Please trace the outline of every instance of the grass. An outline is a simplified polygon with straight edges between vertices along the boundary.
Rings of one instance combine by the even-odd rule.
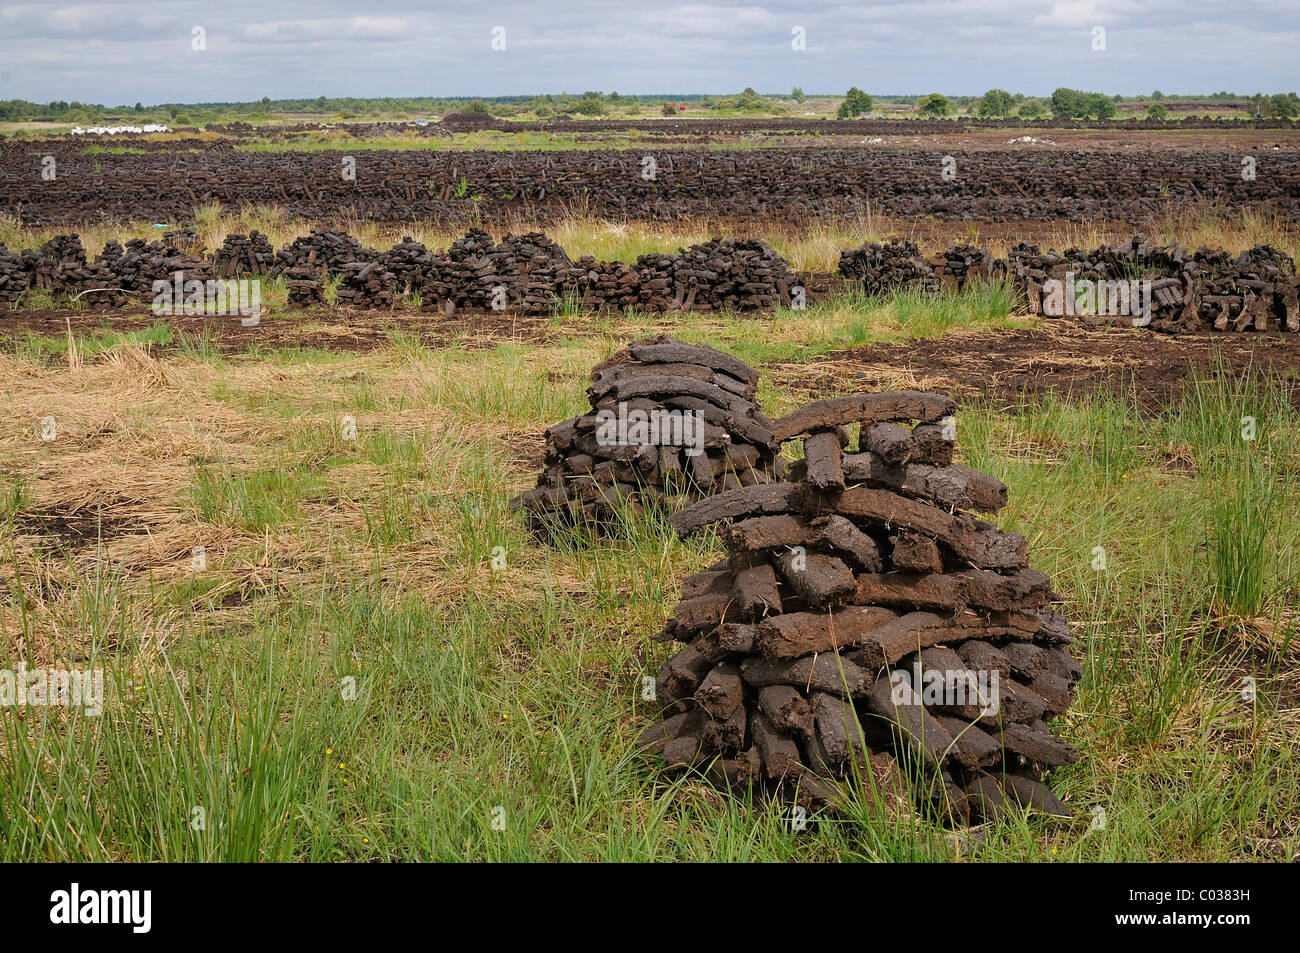
[[[1191,860],[1292,859],[1300,850],[1294,633],[1300,546],[1298,416],[1288,384],[1259,374],[1202,376],[1166,414],[1142,414],[1124,395],[966,403],[957,420],[962,460],[1007,482],[1011,501],[998,523],[1028,536],[1034,565],[1049,573],[1069,610],[1085,672],[1076,703],[1057,731],[1084,755],[1052,784],[1082,815],[1074,824],[1011,816],[967,840],[859,797],[845,818],[796,833],[779,803],[720,793],[693,776],[666,782],[631,744],[653,714],[639,690],[671,650],[650,640],[676,599],[679,580],[718,558],[710,541],[678,541],[660,519],[631,519],[623,536],[595,545],[577,536],[555,549],[535,542],[506,502],[535,476],[544,426],[584,409],[585,373],[632,331],[627,315],[605,328],[571,325],[546,341],[431,350],[401,333],[378,352],[219,356],[202,340],[186,339],[159,356],[122,344],[74,369],[22,348],[4,356],[7,427],[0,429],[0,670],[27,665],[103,668],[109,697],[101,718],[64,708],[0,709],[0,860],[176,860]],[[1002,321],[997,290],[948,306],[906,298],[864,310],[860,301],[752,322],[683,317],[683,330],[762,364],[764,407],[777,414],[804,400],[817,357],[857,337],[945,333],[962,324]],[[105,517],[90,538],[30,530],[24,516],[97,512]],[[60,438],[35,441],[29,423],[55,408]],[[1256,419],[1254,441],[1240,436],[1244,416]],[[193,569],[192,547],[204,546],[207,566]],[[1254,701],[1242,699],[1244,677],[1257,680]],[[1090,829],[1093,808],[1105,810],[1105,829]],[[1092,568],[1096,546],[1108,554],[1105,571]]]
[[[456,133],[443,137],[428,137],[406,134],[358,138],[339,130],[305,133],[290,139],[248,142],[235,145],[236,151],[258,153],[283,153],[337,151],[344,154],[360,151],[385,150],[414,151],[455,151],[476,150],[498,152],[521,150],[544,151],[570,151],[581,147],[576,135],[543,132],[483,130]],[[626,133],[610,136],[609,146],[628,145],[635,136]]]

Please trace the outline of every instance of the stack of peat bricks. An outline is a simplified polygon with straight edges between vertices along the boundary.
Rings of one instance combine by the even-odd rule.
[[[337,301],[341,304],[375,308],[391,308],[394,300],[397,279],[379,259],[364,262],[356,261],[343,264],[340,270],[340,280],[335,291]]]
[[[842,278],[859,283],[864,294],[871,296],[881,295],[893,290],[903,288],[915,289],[927,293],[938,293],[940,283],[933,266],[925,260],[916,244],[908,240],[895,239],[883,244],[875,242],[865,244],[859,248],[841,251],[838,270]]]
[[[152,301],[155,296],[154,282],[165,282],[174,291],[179,273],[182,296],[185,292],[185,282],[198,280],[205,282],[213,278],[211,260],[182,250],[171,240],[147,242],[139,237],[128,241],[124,247],[115,240],[109,241],[89,269],[91,277],[82,284],[81,290],[90,302],[102,305],[140,304]],[[69,290],[66,276],[62,285],[63,290]]]
[[[79,293],[92,285],[96,276],[88,262],[85,250],[78,235],[72,234],[59,234],[45,242],[39,249],[39,258],[31,284],[33,288]]]
[[[1300,285],[1294,263],[1290,257],[1268,245],[1258,245],[1234,257],[1226,251],[1198,250],[1196,254],[1198,293],[1198,323],[1187,329],[1199,330],[1208,325],[1217,331],[1270,330],[1300,331]]]
[[[642,736],[642,744],[662,756],[671,772],[697,767],[723,787],[757,786],[812,808],[834,810],[841,792],[833,782],[846,781],[893,807],[908,803],[960,823],[977,822],[1022,805],[1057,816],[1071,813],[1043,782],[1044,771],[1076,760],[1076,752],[1053,736],[1046,722],[1066,712],[1081,670],[1070,654],[1068,623],[1050,604],[1054,599],[1047,576],[1027,566],[1027,541],[970,514],[996,511],[1006,503],[1006,487],[997,480],[953,462],[952,400],[916,390],[835,398],[812,403],[773,423],[777,441],[803,439],[804,457],[789,468],[788,480],[730,490],[697,502],[670,518],[683,537],[716,524],[728,557],[683,583],[682,598],[658,639],[686,643],[661,669],[656,690],[666,714]],[[862,428],[852,451],[846,425]]]
[[[498,290],[502,285],[500,256],[493,256],[496,246],[491,235],[483,230],[475,228],[469,230],[466,235],[456,240],[443,252],[434,254],[425,274],[420,290],[423,305],[438,307],[450,314],[461,308],[480,309],[490,308],[494,299],[499,301]]]
[[[336,275],[341,273],[343,265],[354,261],[368,262],[379,256],[374,250],[364,248],[357,239],[336,228],[312,230],[309,236],[300,236],[290,245],[280,249],[276,256],[276,262],[280,270],[287,271],[298,266],[306,266],[328,274]]]
[[[1201,248],[1193,254],[1180,245],[1153,246],[1139,234],[1126,243],[1087,250],[1043,251],[1035,244],[1019,242],[1009,250],[1008,259],[1013,288],[1031,313],[1051,317],[1076,316],[1093,323],[1122,320],[1164,331],[1300,331],[1296,270],[1292,258],[1267,245],[1258,245],[1238,255]]]
[[[495,246],[486,232],[471,236],[479,246],[471,257],[460,256],[460,264],[470,263],[480,306],[519,309],[527,313],[549,313],[574,280],[574,266],[562,248],[540,232],[521,235],[508,234]],[[453,248],[463,252],[468,246],[454,244]],[[472,295],[467,303],[474,304]],[[458,297],[454,291],[449,297]]]
[[[668,256],[642,255],[634,265],[618,261],[599,261],[593,256],[582,256],[576,264],[576,281],[584,302],[594,307],[598,304],[607,309],[619,311],[640,307],[642,290],[642,265]],[[662,298],[668,287],[668,280],[661,277],[656,280],[664,283],[652,292],[648,284],[645,291]]]
[[[408,236],[404,236],[402,241],[393,246],[383,257],[384,266],[393,277],[397,294],[404,295],[421,291],[433,262],[433,254],[420,242]]]
[[[639,513],[648,505],[768,484],[781,475],[772,421],[762,414],[755,401],[758,373],[738,359],[704,345],[692,345],[664,335],[634,343],[594,369],[588,390],[591,412],[547,428],[544,468],[535,487],[512,500],[511,506],[524,512],[534,533],[547,539],[559,528],[582,527],[599,535],[608,531],[621,511]]]
[[[338,229],[314,229],[308,236],[297,238],[291,245],[281,249],[275,256],[276,270],[284,273],[290,306],[299,307],[319,306],[325,303],[323,280],[330,276],[341,278],[336,294],[339,302],[360,306],[390,306],[392,302],[391,285],[379,259],[379,252],[363,247],[357,239]],[[369,280],[376,270],[382,273]],[[364,270],[372,262],[376,268]]]
[[[29,249],[14,251],[8,250],[4,244],[0,242],[0,303],[11,304],[19,301],[31,285],[39,262],[40,253]]]
[[[317,307],[326,305],[322,273],[319,269],[310,264],[302,263],[289,266],[284,272],[285,282],[288,295],[288,303],[293,307]]]
[[[734,310],[745,311],[788,306],[791,302],[791,286],[795,284],[786,261],[761,240],[714,239],[679,250],[668,276],[671,299],[656,294],[655,300],[643,301],[641,307],[648,310]]]
[[[276,271],[276,261],[274,251],[266,235],[255,229],[248,235],[238,233],[227,235],[221,248],[214,255],[213,267],[216,275],[221,278],[244,278],[270,275]]]
[[[944,252],[938,264],[938,273],[944,290],[966,291],[986,287],[998,280],[1005,278],[1007,271],[1006,263],[998,259],[987,249],[968,244],[950,245]]]

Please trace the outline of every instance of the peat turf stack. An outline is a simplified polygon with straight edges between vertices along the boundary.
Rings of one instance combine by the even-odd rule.
[[[349,262],[340,266],[340,278],[335,292],[338,303],[371,308],[392,308],[398,279],[384,266],[383,260]]]
[[[940,291],[940,281],[932,265],[924,259],[917,245],[909,240],[894,239],[884,244],[873,242],[863,244],[860,248],[841,251],[838,269],[841,278],[860,283],[863,293],[869,296],[881,295],[895,289],[910,288],[932,294]]]
[[[986,288],[995,281],[1006,277],[1007,270],[1005,262],[995,258],[988,249],[968,244],[954,244],[947,248],[938,263],[938,272],[944,290],[964,291],[970,289]]]
[[[296,267],[309,265],[313,270],[335,276],[342,274],[344,265],[353,262],[369,262],[379,257],[379,253],[372,249],[364,248],[356,238],[336,228],[312,230],[309,236],[298,236],[291,245],[281,248],[276,254],[275,260],[277,269],[286,273]]]
[[[267,236],[254,228],[247,236],[241,233],[227,234],[222,246],[214,255],[213,269],[218,278],[241,278],[273,274],[276,268],[275,254]]]
[[[769,483],[780,475],[772,421],[762,414],[755,401],[758,373],[736,358],[704,345],[691,345],[666,335],[636,342],[593,370],[588,394],[591,411],[553,426],[546,431],[545,467],[535,487],[510,501],[513,507],[525,511],[534,530],[545,538],[559,526],[584,526],[601,533],[622,509],[641,512],[647,503],[661,503],[676,496],[699,496]]]
[[[1054,317],[1077,313],[1092,324],[1120,320],[1171,332],[1243,331],[1300,331],[1299,287],[1292,258],[1267,245],[1258,245],[1235,256],[1223,250],[1200,249],[1193,254],[1180,245],[1151,246],[1140,234],[1125,243],[1088,250],[1073,248],[1061,252],[1043,251],[1035,244],[1020,242],[1010,248],[1008,256],[1013,288],[1032,313]],[[1072,293],[1084,283],[1115,282],[1144,286],[1149,293],[1149,315],[1135,316],[1133,307],[1106,306],[1099,294],[1080,309],[1073,308]],[[1055,284],[1056,299],[1047,289]]]
[[[11,251],[0,241],[0,304],[10,304],[19,300],[30,286],[40,261],[39,253],[29,249]]]
[[[970,511],[994,512],[1006,503],[1006,487],[995,479],[953,462],[952,400],[935,394],[904,391],[843,397],[813,403],[773,423],[777,441],[803,438],[804,454],[784,481],[735,489],[702,500],[671,517],[683,537],[716,524],[729,554],[721,562],[685,580],[681,600],[658,639],[686,644],[660,671],[656,689],[666,715],[643,735],[642,744],[662,755],[670,771],[699,767],[721,784],[773,788],[809,807],[834,806],[828,779],[844,779],[931,806],[959,824],[991,817],[1016,804],[1053,814],[1070,813],[1042,781],[1044,770],[1074,761],[1076,752],[1053,736],[1045,722],[1067,711],[1080,670],[1070,653],[1067,621],[1049,606],[1054,598],[1046,575],[1028,567],[1026,539],[977,518]],[[845,425],[862,425],[852,450]]]

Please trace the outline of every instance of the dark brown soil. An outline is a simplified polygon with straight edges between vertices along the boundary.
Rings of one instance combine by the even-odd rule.
[[[455,341],[458,347],[474,347],[479,340],[488,345],[494,339],[541,340],[550,335],[549,318],[516,313],[459,313],[450,318],[438,312],[335,309],[325,309],[288,316],[264,317],[256,327],[243,327],[239,318],[170,316],[163,318],[100,311],[28,310],[0,317],[0,350],[10,350],[29,334],[65,338],[69,328],[78,340],[107,330],[121,334],[142,330],[163,322],[173,329],[173,342],[164,351],[179,350],[186,335],[194,342],[206,335],[209,345],[223,353],[245,352],[252,346],[264,351],[294,347],[363,352],[391,345],[394,336],[408,336],[426,346],[441,347]]]
[[[951,334],[938,339],[856,349],[829,357],[837,378],[847,376],[856,389],[896,386],[900,373],[912,375],[921,387],[963,394],[978,394],[1010,402],[1025,394],[1089,395],[1104,390],[1134,398],[1142,407],[1156,411],[1178,400],[1195,370],[1210,376],[1217,367],[1240,373],[1252,367],[1269,376],[1296,382],[1293,398],[1300,407],[1300,339],[1295,335],[1255,334],[1169,335],[1133,328],[1097,328],[1062,321],[1045,323],[1039,328]]]

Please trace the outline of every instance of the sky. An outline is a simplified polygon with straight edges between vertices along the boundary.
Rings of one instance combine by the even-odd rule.
[[[1022,0],[888,0],[866,3],[802,2],[695,2],[594,0],[499,2],[277,0],[208,2],[144,0],[68,4],[47,2],[0,5],[0,99],[63,100],[106,104],[239,101],[326,96],[492,96],[596,90],[626,93],[734,93],[748,86],[765,93],[842,93],[853,84],[875,95],[928,93],[977,94],[993,86],[1037,96],[1065,86],[1115,94],[1296,91],[1300,86],[1300,0]]]

